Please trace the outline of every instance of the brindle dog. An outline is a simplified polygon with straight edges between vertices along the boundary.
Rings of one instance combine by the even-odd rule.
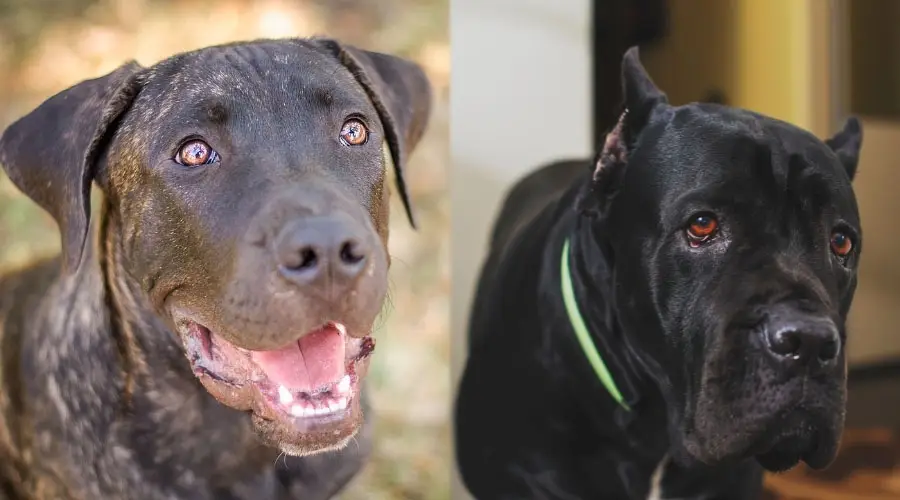
[[[399,193],[413,223],[403,172],[407,157],[421,137],[430,111],[430,85],[419,66],[396,57],[362,50],[325,38],[239,42],[177,55],[146,69],[133,61],[100,78],[84,81],[54,96],[8,128],[0,140],[0,162],[15,185],[54,217],[62,234],[62,258],[40,262],[0,279],[0,333],[2,340],[2,400],[0,406],[0,497],[22,499],[327,498],[339,491],[360,468],[370,446],[362,384],[374,343],[370,335],[387,291],[388,169],[394,167]],[[95,183],[104,193],[101,216],[90,223],[90,190]],[[305,457],[279,467],[279,453]]]

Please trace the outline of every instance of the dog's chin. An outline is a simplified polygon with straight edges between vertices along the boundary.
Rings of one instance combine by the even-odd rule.
[[[345,415],[330,419],[306,419],[272,420],[262,417],[259,413],[253,412],[252,419],[257,437],[263,444],[273,447],[290,456],[308,456],[340,449],[347,445],[360,429],[363,422],[362,412],[359,403],[355,402]]]
[[[357,433],[363,422],[360,394],[361,384],[368,369],[369,357],[374,349],[374,340],[369,335],[359,338],[349,335],[341,323],[329,323],[300,336],[293,344],[274,351],[253,351],[236,346],[197,322],[185,318],[175,321],[193,372],[205,389],[219,402],[236,410],[250,412],[257,436],[265,444],[279,449],[288,455],[303,456],[315,454],[343,447]],[[301,338],[317,336],[328,339],[306,349],[311,352],[300,353]],[[298,362],[304,366],[302,376],[278,375],[286,369],[290,370]],[[325,357],[313,360],[311,356]]]
[[[828,466],[834,459],[836,455],[839,441],[839,437],[827,435],[820,429],[810,424],[802,424],[786,428],[769,439],[766,448],[755,455],[756,459],[762,467],[771,472],[784,472],[804,461],[812,469],[821,470]]]
[[[835,458],[840,438],[840,431],[835,432],[829,425],[798,409],[780,418],[767,419],[767,424],[763,426],[749,422],[739,427],[743,430],[755,429],[748,433],[735,432],[717,436],[707,436],[702,442],[719,444],[714,450],[698,443],[698,440],[691,440],[685,445],[686,462],[690,463],[694,462],[712,466],[754,458],[764,469],[773,472],[784,472],[804,462],[813,469],[819,470],[828,466]]]
[[[769,450],[756,455],[756,460],[767,470],[771,472],[781,472],[789,470],[803,461],[815,460],[818,445],[814,431],[794,431],[788,435],[780,437]]]

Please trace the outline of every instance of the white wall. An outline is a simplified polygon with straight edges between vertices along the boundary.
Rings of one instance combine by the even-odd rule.
[[[465,330],[472,291],[484,255],[486,239],[502,196],[515,180],[545,162],[564,158],[585,157],[591,155],[591,123],[590,0],[452,0],[451,8],[452,77],[451,86],[451,245],[452,287],[451,330],[454,340],[454,382],[463,360]],[[458,487],[453,498],[465,498]]]

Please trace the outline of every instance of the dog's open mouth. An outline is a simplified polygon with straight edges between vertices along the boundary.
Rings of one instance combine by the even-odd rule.
[[[325,424],[347,418],[359,393],[358,389],[361,375],[358,370],[361,363],[374,349],[374,339],[368,336],[356,338],[348,334],[345,327],[339,323],[328,323],[303,335],[280,349],[264,351],[253,351],[236,346],[197,322],[185,319],[179,326],[186,353],[195,374],[202,381],[210,379],[219,385],[229,386],[239,393],[251,387],[258,393],[249,398],[259,400],[253,409],[263,418],[270,420],[289,420],[301,431],[316,423]],[[231,399],[218,394],[217,399]]]

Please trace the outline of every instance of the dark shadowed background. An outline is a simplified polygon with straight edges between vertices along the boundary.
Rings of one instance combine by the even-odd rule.
[[[353,499],[449,499],[449,359],[448,320],[449,270],[448,245],[449,205],[445,187],[448,147],[449,50],[447,0],[298,0],[288,1],[200,0],[0,0],[0,130],[38,105],[48,97],[80,81],[105,74],[130,58],[146,66],[178,52],[230,41],[325,34],[367,49],[397,54],[421,63],[435,88],[434,112],[427,133],[411,159],[407,178],[418,213],[420,230],[411,231],[396,197],[393,202],[390,250],[392,256],[390,308],[376,333],[378,346],[369,375],[376,425],[375,456],[340,498]],[[54,222],[19,192],[0,173],[0,269],[21,265],[38,256],[58,251],[58,234]]]

